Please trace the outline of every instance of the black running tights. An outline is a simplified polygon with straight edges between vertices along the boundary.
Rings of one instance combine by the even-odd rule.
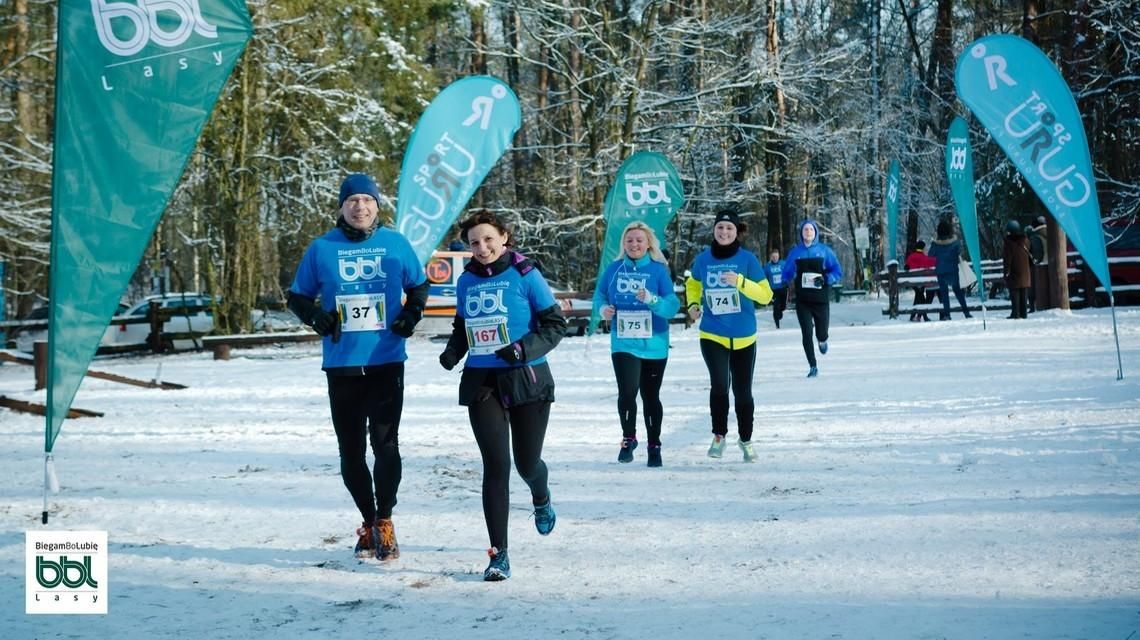
[[[663,409],[659,395],[667,362],[667,359],[643,359],[628,353],[616,352],[611,355],[618,387],[618,409],[623,437],[636,438],[637,414],[637,397],[639,390],[644,407],[644,417],[649,445],[660,446],[660,438]]]
[[[800,326],[803,348],[810,367],[817,367],[813,337],[813,330],[816,339],[820,342],[827,341],[829,334],[829,302],[802,302],[797,302],[796,309],[797,318]]]
[[[390,518],[397,501],[397,492],[403,472],[398,443],[398,430],[402,412],[404,363],[394,363],[371,369],[365,376],[327,376],[332,419],[338,443],[342,479],[365,522],[372,523],[378,518]],[[370,473],[366,458],[366,439],[370,441],[375,463]]]
[[[744,349],[732,350],[712,340],[701,339],[700,343],[702,355],[709,373],[711,382],[710,397],[710,410],[713,433],[722,436],[727,435],[727,424],[729,405],[729,390],[730,384],[735,400],[735,406],[739,436],[742,441],[751,441],[753,430],[754,402],[751,390],[754,370],[756,347],[755,342]]]
[[[504,408],[495,390],[483,387],[476,395],[468,409],[472,428],[483,462],[482,503],[491,546],[501,550],[506,549],[508,540],[509,485],[511,465],[511,450],[513,449],[515,467],[530,489],[533,504],[542,504],[549,500],[548,471],[541,454],[550,411],[550,402],[539,402]]]

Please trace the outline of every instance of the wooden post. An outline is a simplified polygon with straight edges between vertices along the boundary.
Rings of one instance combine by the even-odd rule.
[[[1067,235],[1050,214],[1048,218],[1046,237],[1046,252],[1049,257],[1047,281],[1050,292],[1049,297],[1057,309],[1070,310],[1070,292],[1068,286]]]
[[[230,359],[230,352],[231,348],[229,344],[220,343],[213,346],[213,359],[227,361]]]
[[[899,314],[899,310],[898,262],[892,260],[888,265],[888,285],[889,319],[896,319]]]
[[[35,341],[33,344],[33,361],[34,367],[35,385],[34,389],[38,390],[46,388],[48,352],[48,343],[45,341]]]
[[[1086,261],[1082,258],[1080,267],[1084,291],[1085,306],[1089,308],[1100,306],[1098,301],[1096,289],[1099,283],[1098,280]]]
[[[1035,306],[1037,311],[1042,311],[1054,308],[1058,306],[1052,298],[1052,292],[1048,282],[1049,274],[1049,270],[1046,264],[1030,265],[1033,272],[1033,279],[1031,284],[1034,288],[1035,298]]]
[[[149,322],[150,329],[150,333],[148,337],[148,342],[152,352],[157,354],[163,352],[162,332],[163,328],[163,322],[160,316],[160,309],[158,300],[151,300],[148,305],[147,317]]]

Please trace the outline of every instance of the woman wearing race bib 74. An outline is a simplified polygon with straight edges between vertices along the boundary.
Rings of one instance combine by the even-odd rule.
[[[711,379],[710,405],[713,439],[708,451],[709,457],[722,458],[726,443],[730,384],[734,395],[740,448],[745,462],[756,462],[757,456],[752,445],[754,402],[751,389],[755,362],[757,327],[754,302],[766,304],[772,300],[773,294],[759,259],[741,246],[740,237],[746,229],[735,208],[723,208],[717,211],[710,247],[696,257],[686,284],[689,316],[694,320],[699,320],[701,351]]]

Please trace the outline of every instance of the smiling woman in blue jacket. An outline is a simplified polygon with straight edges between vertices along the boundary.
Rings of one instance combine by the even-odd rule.
[[[809,219],[800,223],[798,231],[799,243],[788,253],[783,270],[783,281],[794,287],[796,302],[796,313],[800,326],[804,351],[810,367],[807,377],[811,378],[819,374],[812,337],[813,327],[821,355],[828,352],[829,322],[829,289],[842,281],[842,269],[832,249],[818,240],[819,232],[817,222]]]
[[[511,576],[508,555],[509,486],[512,450],[515,467],[531,492],[535,528],[541,536],[552,533],[556,520],[548,483],[548,469],[541,456],[554,394],[554,380],[545,356],[559,343],[565,332],[565,322],[551,290],[534,261],[511,249],[514,237],[506,225],[489,210],[477,209],[459,225],[473,255],[458,281],[456,314],[451,335],[439,359],[442,366],[451,371],[466,355],[466,362],[459,384],[459,404],[467,407],[472,430],[483,461],[482,502],[491,547],[488,552],[490,562],[484,573],[485,581],[501,581]]]
[[[713,439],[708,450],[709,457],[722,458],[726,443],[730,384],[734,395],[740,448],[745,462],[755,462],[757,457],[752,444],[754,413],[754,402],[751,389],[756,355],[757,326],[754,302],[764,304],[771,301],[773,294],[758,257],[742,247],[740,238],[745,228],[734,208],[722,208],[716,213],[711,246],[696,257],[686,284],[689,316],[694,320],[700,319],[700,348],[711,380],[710,405]]]
[[[660,436],[663,410],[659,395],[669,350],[669,319],[678,312],[680,303],[674,291],[669,269],[654,231],[642,221],[635,221],[626,226],[622,234],[622,255],[602,272],[595,289],[594,305],[601,309],[601,316],[611,322],[611,357],[618,386],[618,412],[623,435],[618,460],[623,463],[631,462],[636,448],[637,396],[639,391],[644,405],[644,417],[648,444],[647,467],[662,467]]]

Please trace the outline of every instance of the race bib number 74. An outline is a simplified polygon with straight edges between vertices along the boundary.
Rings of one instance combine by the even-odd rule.
[[[711,289],[707,291],[707,297],[710,311],[715,315],[737,313],[741,311],[741,305],[739,293],[736,289]]]

